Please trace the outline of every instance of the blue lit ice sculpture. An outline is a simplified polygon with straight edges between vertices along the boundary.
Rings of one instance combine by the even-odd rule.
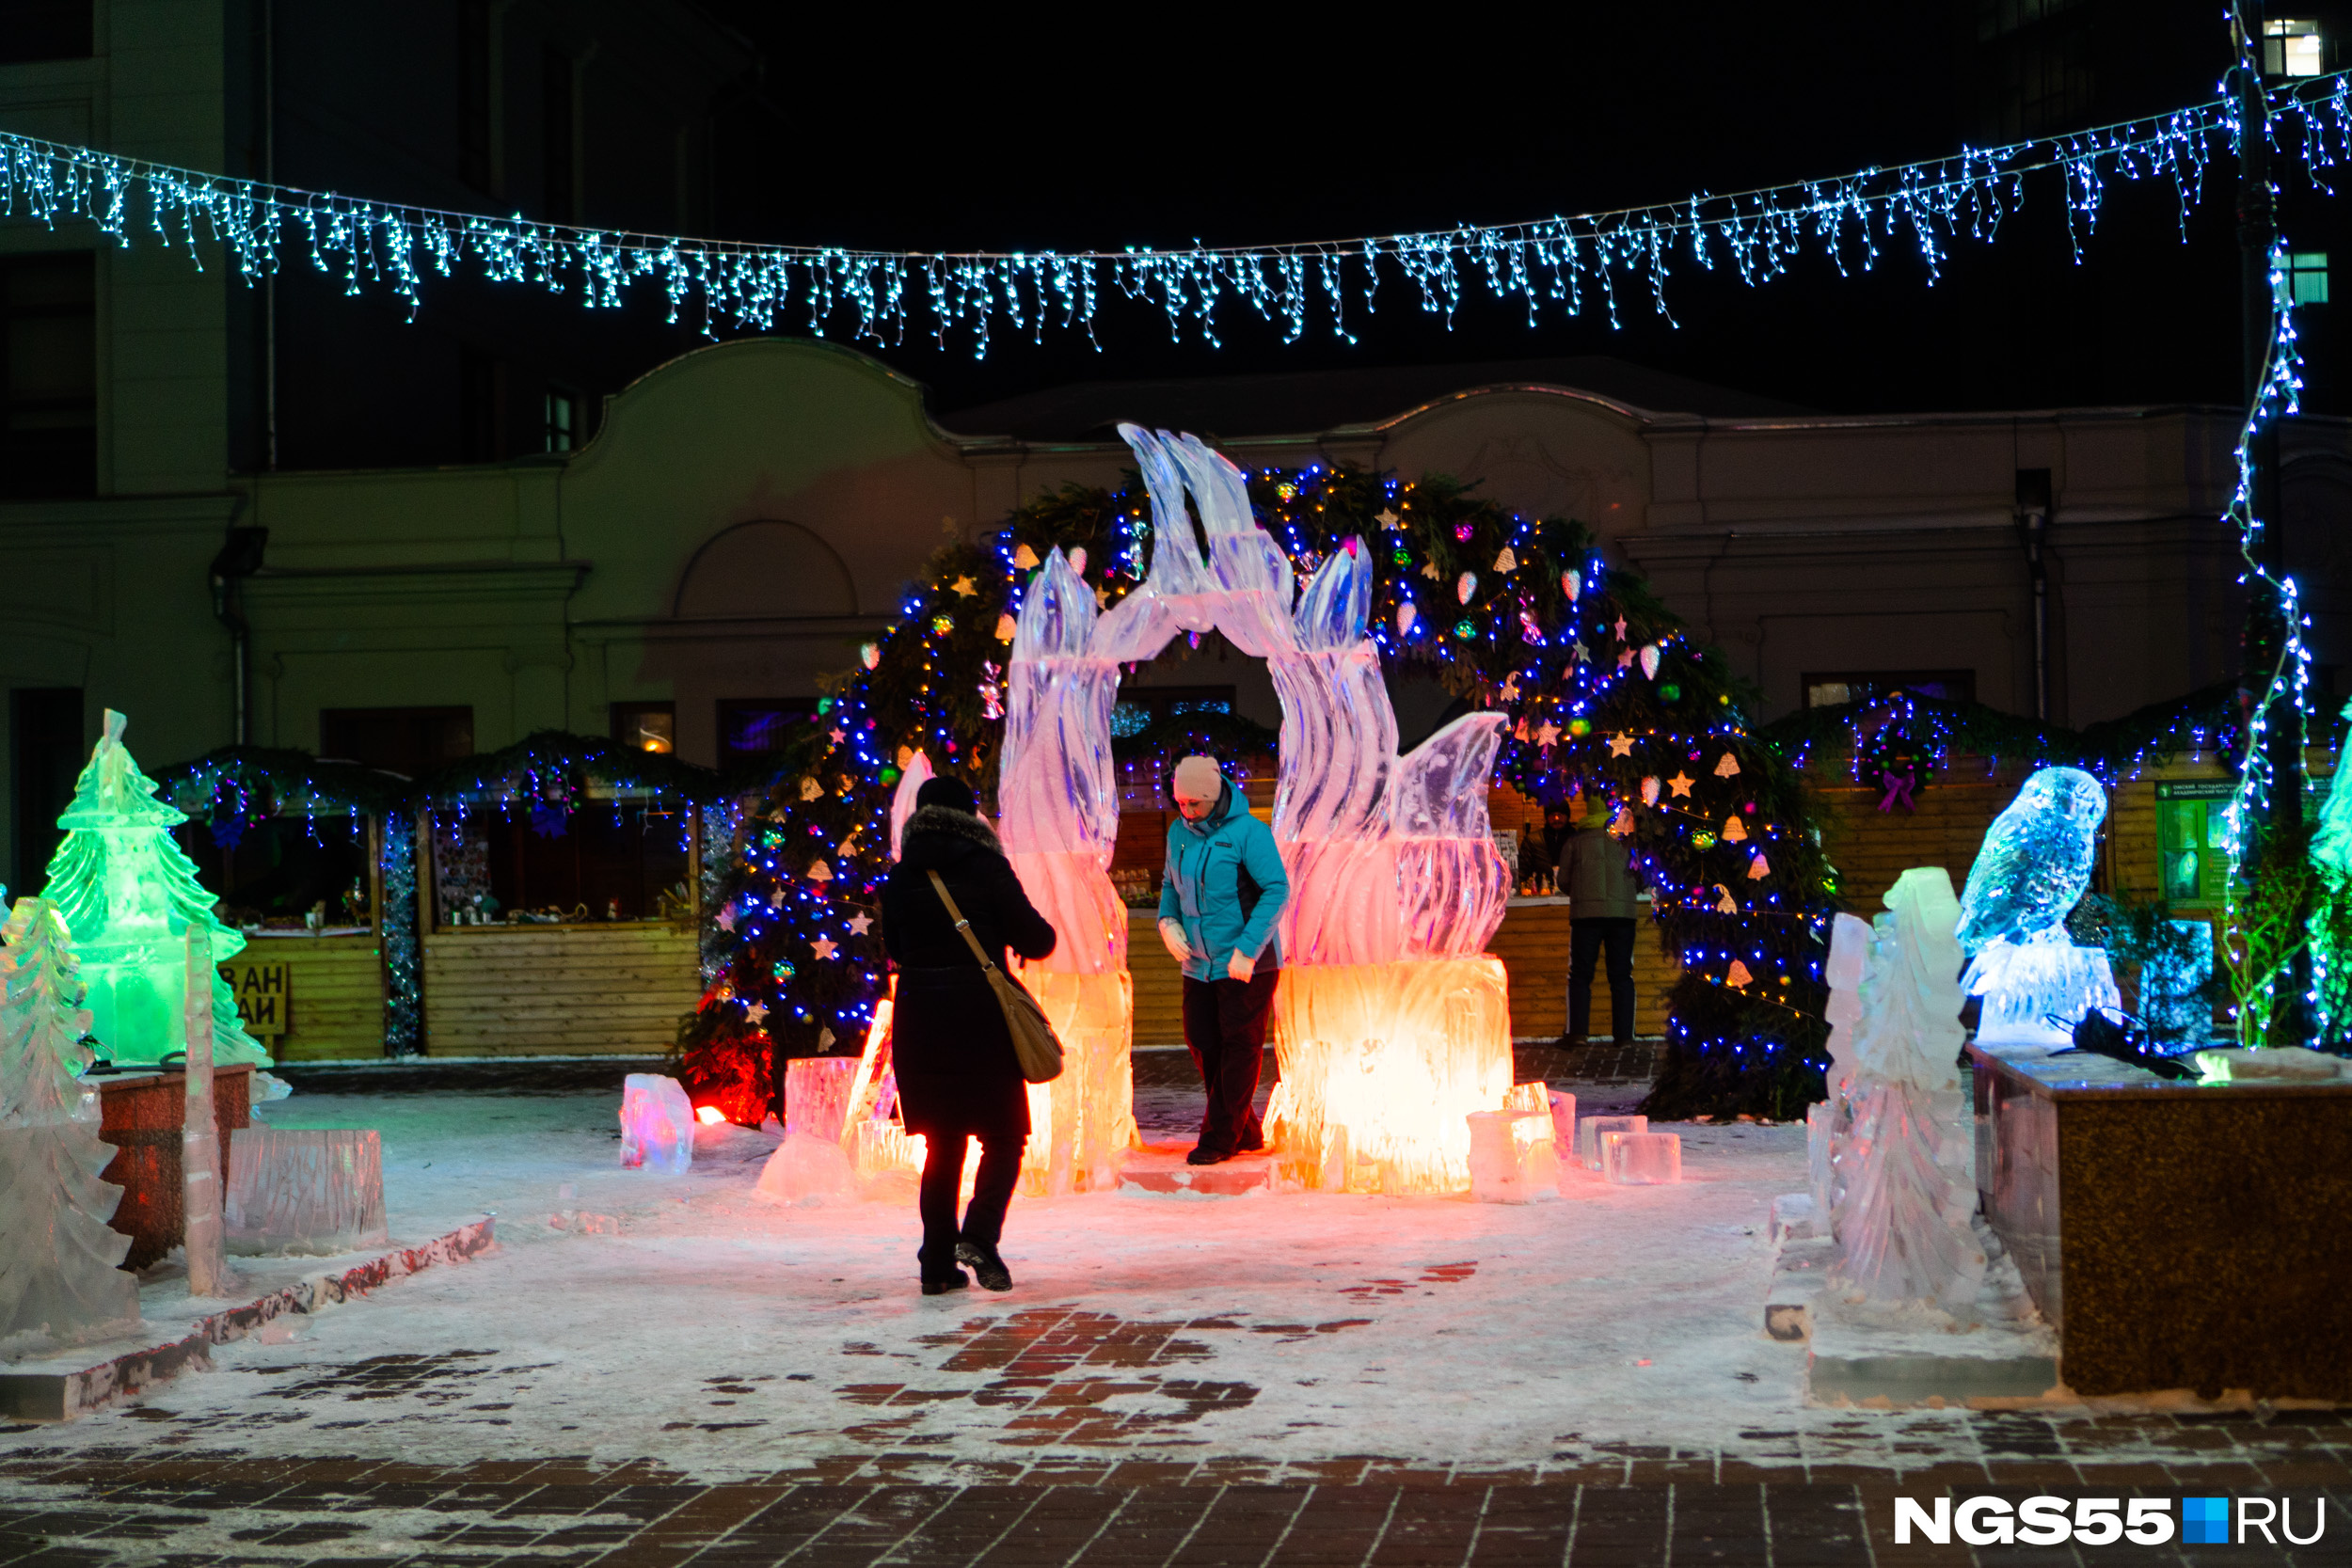
[[[2105,949],[2074,946],[2063,922],[2090,884],[2097,832],[2106,811],[2106,792],[2093,777],[2076,768],[2053,768],[2035,772],[1990,828],[1967,879],[1957,936],[1970,961],[1962,981],[1966,993],[1983,999],[1976,1040],[1982,1047],[2061,1049],[2071,1046],[2074,1024],[2093,1008],[2120,1009],[2121,999]]]

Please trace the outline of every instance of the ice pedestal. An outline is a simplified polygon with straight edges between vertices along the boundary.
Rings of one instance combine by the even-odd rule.
[[[803,1131],[789,1132],[764,1164],[755,1189],[762,1196],[783,1203],[809,1205],[855,1197],[857,1177],[850,1158],[837,1140]]]
[[[648,1168],[662,1174],[679,1175],[691,1166],[694,1116],[684,1087],[675,1079],[661,1075],[631,1073],[626,1076],[620,1118],[622,1132],[620,1162],[625,1168]]]
[[[843,1056],[794,1058],[787,1063],[786,1074],[786,1133],[804,1133],[838,1143],[842,1137],[849,1107],[861,1064],[859,1058]]]
[[[1600,1138],[1607,1133],[1647,1133],[1647,1116],[1635,1115],[1617,1117],[1592,1117],[1583,1118],[1578,1125],[1577,1154],[1580,1163],[1589,1169],[1597,1171],[1603,1168]]]
[[[1458,1193],[1470,1187],[1469,1115],[1495,1110],[1512,1088],[1513,1067],[1505,974],[1499,958],[1480,958],[1409,959],[1374,965],[1286,965],[1275,997],[1274,1032],[1280,1074],[1266,1117],[1268,1142],[1281,1151],[1286,1175],[1309,1187],[1408,1194]]]
[[[373,1130],[311,1131],[249,1127],[232,1133],[230,1181],[225,1217],[227,1251],[240,1255],[329,1256],[388,1243],[379,1132]]]
[[[2023,1047],[2058,1050],[2072,1046],[2074,1026],[2092,1008],[2121,1009],[2121,996],[2105,949],[2074,946],[2060,927],[2053,927],[2020,941],[1994,939],[1979,952],[1962,979],[1967,994],[1983,999],[1975,1042],[1985,1048]]]
[[[1064,1070],[1055,1081],[1026,1086],[1033,1130],[1024,1154],[1022,1189],[1026,1196],[1042,1196],[1117,1189],[1127,1152],[1137,1144],[1133,1110],[1132,979],[1124,966],[1102,973],[1073,973],[1020,963],[1016,975],[1040,1004],[1064,1047]]]
[[[1542,1195],[1557,1196],[1559,1169],[1549,1112],[1505,1108],[1502,1111],[1471,1113],[1466,1117],[1470,1137],[1470,1191],[1477,1201],[1514,1203],[1529,1201]]]
[[[1673,1184],[1680,1181],[1679,1139],[1677,1134],[1626,1132],[1609,1132],[1600,1135],[1601,1170],[1605,1180],[1613,1184]]]

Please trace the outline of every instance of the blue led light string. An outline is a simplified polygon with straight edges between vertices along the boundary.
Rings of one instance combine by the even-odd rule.
[[[1041,340],[1048,330],[1092,332],[1106,294],[1159,308],[1174,338],[1220,343],[1219,312],[1236,306],[1297,342],[1320,318],[1344,342],[1349,291],[1368,309],[1391,277],[1450,325],[1472,282],[1536,322],[1549,309],[1574,318],[1595,295],[1613,327],[1620,325],[1620,290],[1645,294],[1661,315],[1677,261],[1762,286],[1812,254],[1851,277],[1897,248],[1916,253],[1931,285],[1957,244],[1993,242],[2004,218],[2022,208],[2027,176],[2056,171],[2077,260],[2115,182],[2170,181],[2184,228],[2217,149],[2234,147],[2236,105],[2223,98],[2165,115],[1912,164],[1675,202],[1509,224],[1261,246],[940,253],[729,242],[500,218],[281,187],[0,132],[0,215],[41,221],[89,220],[123,246],[145,240],[183,248],[196,265],[201,242],[218,242],[247,283],[276,275],[292,247],[350,293],[390,291],[417,309],[428,279],[465,273],[577,295],[588,309],[617,309],[639,283],[659,288],[673,324],[698,309],[701,328],[771,331],[781,325],[879,343],[961,336],[979,357],[1001,329]],[[2352,149],[2352,88],[2341,72],[2270,91],[2269,120],[2298,125],[2293,157],[2318,186]]]

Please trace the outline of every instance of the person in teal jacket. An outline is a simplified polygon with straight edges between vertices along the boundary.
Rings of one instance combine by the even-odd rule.
[[[1186,1045],[1201,1076],[1207,1102],[1197,1146],[1187,1157],[1190,1164],[1212,1164],[1264,1146],[1254,1101],[1279,960],[1277,922],[1290,893],[1287,877],[1270,829],[1251,814],[1212,758],[1195,755],[1178,763],[1172,791],[1181,819],[1169,826],[1158,925],[1164,942],[1183,969],[1183,1018]]]

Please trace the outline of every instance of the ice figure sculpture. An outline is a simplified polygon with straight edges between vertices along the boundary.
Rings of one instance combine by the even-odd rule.
[[[1125,912],[1106,876],[1118,828],[1109,727],[1121,663],[1148,660],[1179,633],[1218,630],[1243,653],[1265,659],[1283,711],[1273,830],[1294,889],[1279,924],[1284,973],[1275,1024],[1282,1072],[1268,1127],[1310,1181],[1333,1165],[1327,1150],[1343,1144],[1352,1182],[1375,1179],[1399,1191],[1458,1191],[1469,1184],[1468,1113],[1496,1109],[1511,1085],[1508,1017],[1500,962],[1482,955],[1509,895],[1509,872],[1491,844],[1485,800],[1503,718],[1483,713],[1455,721],[1404,759],[1375,647],[1365,634],[1373,570],[1360,540],[1334,552],[1298,592],[1290,560],[1254,522],[1242,472],[1193,437],[1120,427],[1145,474],[1154,522],[1146,580],[1106,612],[1064,555],[1054,552],[1027,587],[1016,624],[999,794],[1004,845],[1031,896],[1063,938],[1053,958],[1021,972],[1083,1064],[1077,1082],[1032,1089],[1057,1119],[1065,1098],[1086,1129],[1122,1134],[1130,1125]],[[1070,1156],[1080,1169],[1104,1143],[1084,1131]],[[1188,491],[1207,548],[1196,540]]]
[[[94,1034],[107,1058],[119,1064],[154,1064],[183,1049],[183,932],[193,924],[206,931],[215,963],[242,952],[246,939],[212,916],[215,896],[199,884],[194,867],[169,835],[187,816],[161,800],[123,744],[125,716],[107,709],[102,736],[77,783],[74,800],[57,821],[67,833],[49,863],[47,892],[73,932]],[[215,973],[210,982],[214,1063],[271,1065],[265,1051],[243,1030],[228,983]]]
[[[374,1130],[285,1130],[257,1126],[237,1130],[231,1136],[226,1226],[226,1250],[237,1255],[330,1256],[388,1243],[380,1134]]]
[[[69,928],[52,902],[21,899],[9,923],[11,943],[0,960],[0,1341],[39,1337],[68,1342],[98,1338],[135,1324],[139,1315],[136,1280],[119,1268],[131,1239],[108,1227],[123,1190],[100,1179],[117,1150],[100,1139],[98,1096],[79,1080],[91,1056],[78,1042],[87,1025]]]
[[[1841,1253],[1830,1275],[1829,1298],[1835,1309],[1867,1318],[1928,1317],[1946,1325],[1970,1323],[1987,1261],[1970,1223],[1976,1202],[1972,1132],[1963,1132],[1967,1111],[1956,1065],[1964,1032],[1958,1021],[1959,907],[1945,869],[1907,869],[1884,896],[1888,911],[1876,919],[1853,1038],[1855,1067],[1850,1088],[1851,1131],[1838,1173],[1845,1186],[1835,1227]]]
[[[1808,1184],[1817,1222],[1826,1232],[1834,1232],[1836,1204],[1842,1187],[1837,1166],[1851,1130],[1851,1092],[1854,1067],[1853,1030],[1862,1018],[1860,991],[1872,939],[1871,926],[1852,915],[1840,913],[1835,919],[1824,978],[1830,992],[1823,1015],[1830,1027],[1826,1049],[1831,1061],[1826,1072],[1827,1099],[1808,1110]]]
[[[2097,831],[2107,810],[2105,791],[2089,773],[2055,767],[2036,771],[1991,826],[1967,879],[1957,935],[1969,962],[1962,985],[1983,1003],[1976,1037],[1979,1046],[2062,1049],[2072,1044],[2073,1025],[2093,1007],[2118,1009],[2122,1002],[2106,952],[2074,945],[2062,924],[2090,882]]]
[[[666,1175],[683,1175],[691,1166],[693,1150],[694,1116],[685,1091],[677,1080],[664,1075],[631,1073],[625,1076],[624,1098],[619,1115],[622,1135],[619,1162],[626,1168],[648,1168]]]

